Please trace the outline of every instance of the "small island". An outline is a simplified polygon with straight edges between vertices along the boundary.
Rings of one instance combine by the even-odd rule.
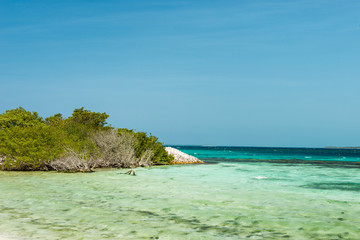
[[[106,122],[109,115],[80,108],[74,110],[71,117],[65,118],[59,113],[44,119],[36,112],[30,112],[20,107],[0,114],[0,170],[33,171],[38,170],[43,171],[82,172],[91,172],[98,168],[125,168],[146,167],[156,165],[162,165],[192,163],[202,163],[198,159],[173,148],[165,148],[158,138],[149,134],[124,128],[114,128]]]

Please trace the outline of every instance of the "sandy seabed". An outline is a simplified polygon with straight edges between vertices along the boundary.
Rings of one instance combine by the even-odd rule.
[[[11,238],[6,236],[0,235],[0,240],[15,240],[15,238]]]

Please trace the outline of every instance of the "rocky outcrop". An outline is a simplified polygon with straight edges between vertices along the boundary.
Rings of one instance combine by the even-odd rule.
[[[204,163],[204,162],[195,157],[180,151],[180,150],[170,147],[166,147],[165,149],[170,155],[174,156],[173,164],[189,164]]]

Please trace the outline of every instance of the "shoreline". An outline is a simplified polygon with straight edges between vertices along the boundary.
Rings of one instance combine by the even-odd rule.
[[[165,150],[168,154],[173,156],[175,158],[174,159],[169,165],[173,165],[192,164],[204,164],[204,162],[197,158],[191,155],[185,153],[175,148],[171,147],[165,147]],[[5,159],[5,157],[0,157],[0,166],[2,165]],[[0,235],[0,240],[5,240],[1,238],[4,237]],[[97,168],[97,170],[102,169],[104,168]],[[121,169],[128,169],[126,168],[118,168]],[[61,171],[54,171],[57,172],[63,172]],[[0,171],[4,171],[5,170],[1,170],[0,168]],[[15,171],[13,170],[7,170],[10,171]],[[167,166],[168,165],[163,165],[163,166]],[[18,172],[22,172],[24,171],[20,171]],[[49,171],[44,171],[47,172]]]

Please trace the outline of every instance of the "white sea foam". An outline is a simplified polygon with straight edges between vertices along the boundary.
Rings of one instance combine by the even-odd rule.
[[[261,176],[257,176],[253,178],[260,179],[267,179],[269,177]]]

